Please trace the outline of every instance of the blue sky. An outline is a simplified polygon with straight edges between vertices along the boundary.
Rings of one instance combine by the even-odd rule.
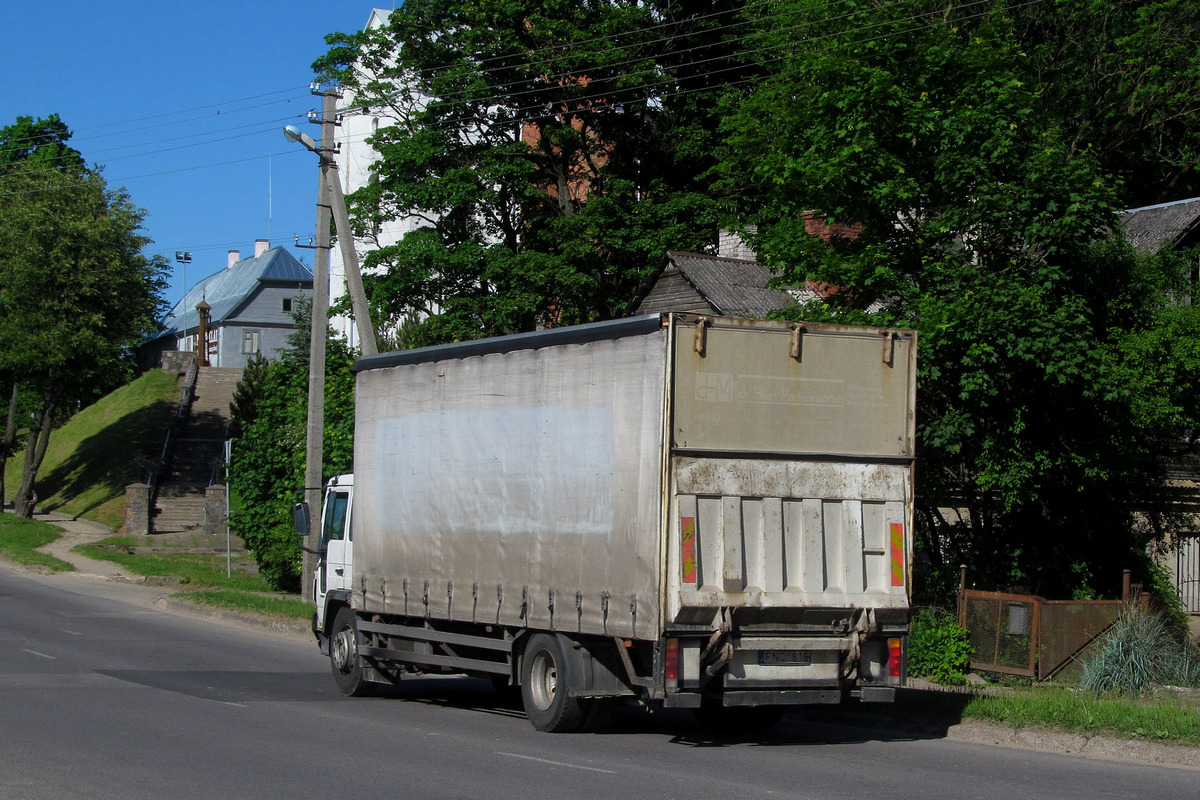
[[[188,285],[223,268],[230,248],[251,255],[256,238],[291,247],[295,234],[305,243],[314,234],[317,157],[283,138],[282,126],[295,123],[315,137],[319,126],[305,122],[308,111],[319,107],[320,98],[310,95],[311,63],[325,52],[324,34],[361,29],[374,5],[354,2],[273,2],[253,0],[170,3],[130,0],[48,3],[10,0],[5,11],[5,44],[0,50],[0,126],[12,124],[19,114],[40,118],[56,112],[74,132],[71,142],[91,165],[100,164],[111,186],[125,187],[135,204],[148,212],[144,229],[154,242],[146,252],[168,254],[174,270],[166,299],[173,304],[183,295],[183,269],[175,264],[175,251],[191,251],[193,261],[185,270]],[[291,252],[311,267],[313,251],[293,248]]]

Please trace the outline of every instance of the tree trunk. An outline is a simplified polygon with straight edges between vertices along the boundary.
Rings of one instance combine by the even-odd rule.
[[[32,518],[36,504],[35,489],[36,476],[44,458],[53,424],[54,410],[61,394],[61,388],[52,385],[44,394],[36,423],[31,430],[27,438],[23,476],[20,489],[14,500],[14,511],[17,516],[25,518]]]
[[[11,395],[8,407],[3,437],[0,441],[0,507],[1,509],[6,499],[5,470],[8,459],[11,455],[15,441],[16,429],[15,423],[17,406],[19,397],[19,385],[14,381],[11,391]]]

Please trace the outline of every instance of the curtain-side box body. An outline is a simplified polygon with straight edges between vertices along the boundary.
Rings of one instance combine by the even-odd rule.
[[[359,611],[592,635],[655,639],[674,626],[709,624],[722,608],[754,608],[776,615],[790,608],[903,609],[908,603],[914,450],[915,334],[903,331],[665,315],[366,358],[357,363],[353,601]]]

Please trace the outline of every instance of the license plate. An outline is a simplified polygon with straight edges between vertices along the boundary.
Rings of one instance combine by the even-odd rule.
[[[763,650],[758,652],[758,663],[765,666],[786,665],[810,665],[812,660],[811,651],[803,650]]]

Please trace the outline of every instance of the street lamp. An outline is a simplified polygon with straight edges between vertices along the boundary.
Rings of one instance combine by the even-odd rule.
[[[325,160],[321,149],[313,139],[299,130],[299,128],[293,125],[284,126],[283,132],[288,141],[300,143],[312,152],[316,153]]]
[[[344,266],[348,292],[351,297],[352,309],[363,355],[374,355],[378,352],[360,271],[344,195],[337,173],[338,167],[336,162],[330,155],[332,148],[322,146],[294,125],[289,125],[282,128],[286,139],[300,144],[319,157],[324,187],[328,192]],[[322,125],[333,125],[331,109],[323,109]],[[323,131],[322,141],[326,138]]]
[[[303,556],[302,574],[309,577],[314,571],[313,553],[319,545],[321,530],[321,506],[323,475],[324,394],[328,306],[328,265],[330,245],[329,214],[333,211],[363,355],[377,354],[373,329],[362,284],[344,197],[337,175],[337,165],[333,158],[337,89],[313,90],[324,98],[320,120],[322,126],[321,145],[292,125],[284,127],[285,138],[302,145],[320,158],[320,179],[318,188],[312,317],[311,321],[304,488],[306,501],[315,514],[316,523],[309,531],[309,546]],[[303,584],[304,599],[312,599],[312,584],[306,579]]]
[[[293,126],[283,129],[288,141],[298,142],[320,156],[322,168],[318,188],[314,261],[314,276],[311,313],[304,483],[304,497],[317,522],[310,529],[302,560],[302,597],[314,601],[313,583],[307,578],[316,570],[313,555],[319,546],[321,533],[323,481],[324,397],[328,302],[328,264],[330,244],[329,195],[328,182],[325,178],[326,160],[322,150],[312,139]],[[332,123],[334,97],[326,91],[324,98],[325,119]],[[333,125],[323,125],[322,140],[327,147],[332,145]]]

